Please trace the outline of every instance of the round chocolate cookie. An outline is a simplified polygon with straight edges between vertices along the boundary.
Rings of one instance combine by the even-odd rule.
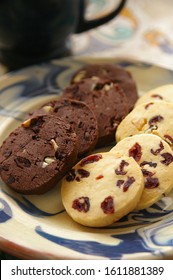
[[[124,92],[119,85],[96,77],[95,78],[91,78],[81,81],[81,83],[71,85],[65,89],[63,93],[66,98],[76,99],[85,102],[92,109],[97,118],[99,130],[99,137],[97,147],[105,146],[111,143],[115,139],[114,136],[117,127],[124,117],[127,115],[128,111],[127,100]]]
[[[95,64],[91,65],[87,65],[78,71],[73,77],[71,81],[71,83],[78,83],[85,78],[98,77],[111,80],[113,83],[117,83],[121,86],[125,93],[128,101],[129,111],[134,107],[135,102],[136,102],[138,97],[137,88],[136,84],[130,72],[126,70],[118,65],[114,64]]]
[[[93,150],[97,142],[98,138],[98,126],[96,117],[90,108],[83,102],[81,102],[76,100],[61,98],[63,99],[51,101],[45,104],[39,109],[35,110],[34,112],[30,113],[30,116],[44,114],[46,113],[55,115],[56,116],[60,117],[66,121],[71,125],[73,130],[74,130],[78,137],[79,146],[78,155],[80,157]]]
[[[22,125],[13,131],[3,143],[0,149],[0,174],[3,181],[10,187],[17,192],[25,194],[40,194],[44,193],[53,187],[66,173],[74,164],[76,162],[78,147],[77,137],[70,125],[60,118],[50,115],[44,115],[29,119],[22,123]]]

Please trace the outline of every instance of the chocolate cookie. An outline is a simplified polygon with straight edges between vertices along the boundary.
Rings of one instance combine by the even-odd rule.
[[[13,131],[3,143],[0,149],[0,174],[3,181],[14,190],[20,193],[27,194],[40,194],[44,193],[53,187],[66,173],[74,164],[76,162],[78,147],[77,138],[70,125],[60,118],[50,115],[44,115],[29,119],[22,123],[22,125]]]
[[[29,115],[38,115],[48,113],[55,115],[62,118],[70,124],[78,137],[79,146],[78,155],[80,157],[93,150],[97,142],[98,138],[98,127],[97,120],[94,114],[90,108],[83,102],[82,102],[75,100],[62,98],[62,99],[57,101],[55,100],[45,104],[40,109],[36,110]]]
[[[123,118],[127,115],[128,111],[127,100],[125,95],[123,91],[119,85],[96,77],[92,78],[86,79],[77,84],[71,85],[65,89],[63,93],[66,98],[76,99],[85,102],[92,109],[97,118],[99,130],[99,139],[97,145],[99,147],[107,145],[115,139],[114,136],[117,127]]]
[[[112,64],[94,64],[92,65],[87,65],[77,72],[73,77],[71,81],[71,83],[77,83],[86,78],[97,77],[110,80],[114,83],[118,83],[123,89],[126,95],[128,102],[129,108],[129,112],[134,106],[135,102],[136,102],[138,97],[137,88],[136,84],[130,72],[126,70],[118,65]]]

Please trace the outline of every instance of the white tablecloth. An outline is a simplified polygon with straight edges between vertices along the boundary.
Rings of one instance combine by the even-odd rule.
[[[100,27],[84,33],[72,36],[72,43],[73,51],[75,55],[91,56],[104,57],[102,56],[123,57],[128,57],[163,66],[167,68],[173,69],[173,18],[172,14],[173,4],[173,0],[159,0],[155,1],[147,0],[127,0],[127,4],[118,17],[106,24]],[[97,2],[100,3],[99,8],[105,10],[106,6],[113,4],[114,0],[96,1],[90,0],[93,10],[93,14],[98,9]]]

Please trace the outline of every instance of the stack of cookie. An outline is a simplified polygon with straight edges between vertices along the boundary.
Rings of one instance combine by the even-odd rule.
[[[52,188],[69,170],[78,160],[88,154],[96,147],[102,147],[107,145],[114,141],[115,132],[119,124],[132,108],[137,100],[137,91],[135,82],[129,72],[122,68],[116,65],[106,64],[87,66],[76,73],[73,77],[70,85],[64,90],[61,100],[53,100],[30,113],[20,127],[13,131],[0,147],[0,174],[3,181],[14,190],[20,193],[27,194],[41,194],[46,192]]]
[[[138,100],[136,107],[125,117],[119,125],[116,132],[116,144],[109,152],[101,154],[97,154],[84,158],[76,165],[72,169],[63,180],[62,185],[62,200],[65,208],[70,216],[77,222],[86,226],[99,227],[106,226],[116,221],[133,210],[138,210],[147,208],[169,193],[173,187],[173,133],[172,129],[173,125],[173,90],[173,85],[168,85],[153,90],[146,94]]]

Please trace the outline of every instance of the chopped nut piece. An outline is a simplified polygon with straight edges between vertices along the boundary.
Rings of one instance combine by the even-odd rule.
[[[103,90],[108,91],[113,87],[113,83],[109,83],[111,84],[105,84],[103,88]]]
[[[22,123],[22,126],[25,127],[29,127],[31,123],[31,119],[28,119]]]
[[[140,118],[142,119],[136,118],[135,118],[131,121],[134,126],[140,131],[141,131],[144,126],[147,122],[147,119],[145,118]]]
[[[42,168],[44,168],[48,166],[49,165],[45,162],[42,163]]]
[[[92,76],[91,79],[94,81],[98,81],[99,79],[100,78],[96,76]]]
[[[44,160],[46,163],[50,164],[55,161],[54,157],[45,157]]]
[[[80,71],[75,77],[73,80],[74,83],[77,83],[80,82],[84,77],[85,79],[86,71]]]
[[[42,107],[43,110],[47,113],[48,113],[53,111],[53,107],[51,106],[46,106]]]
[[[44,168],[50,164],[54,162],[55,162],[55,158],[53,157],[45,157],[43,162],[42,167]]]
[[[55,141],[56,140],[52,139],[50,141],[55,151],[57,151],[59,147]]]

